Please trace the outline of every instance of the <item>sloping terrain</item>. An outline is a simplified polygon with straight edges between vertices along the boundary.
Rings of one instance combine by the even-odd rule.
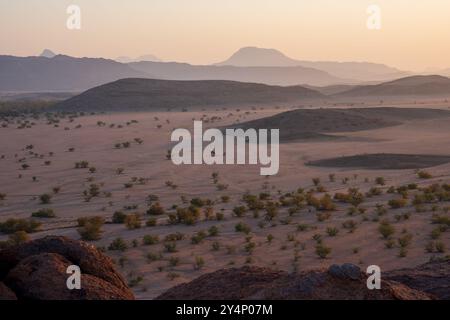
[[[68,111],[127,111],[132,110],[137,111],[195,107],[239,105],[296,102],[305,99],[315,99],[323,97],[320,93],[300,86],[285,87],[271,86],[260,84],[225,81],[182,81],[139,79],[124,79],[94,88],[60,103],[56,105],[56,109]]]
[[[323,133],[351,132],[374,129],[398,125],[404,121],[418,119],[430,119],[450,116],[450,112],[444,110],[430,109],[391,108],[385,107],[380,108],[322,109],[299,109],[285,112],[269,117],[246,122],[234,127],[246,129],[250,128],[261,129],[280,129],[280,137],[281,141],[288,141],[300,139],[323,138],[332,138],[334,137]]]
[[[415,76],[403,78],[375,85],[359,86],[349,90],[336,94],[336,97],[350,97],[373,96],[410,96],[433,95],[445,95],[450,94],[450,79],[442,76],[434,75],[428,76]]]

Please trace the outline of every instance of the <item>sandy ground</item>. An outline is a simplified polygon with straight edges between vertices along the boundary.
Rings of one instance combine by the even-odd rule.
[[[314,209],[305,208],[288,219],[287,208],[281,207],[277,219],[261,228],[258,224],[264,220],[264,211],[256,219],[250,211],[244,218],[233,217],[231,209],[241,204],[242,194],[249,190],[252,194],[269,191],[275,200],[279,193],[294,191],[300,187],[308,189],[313,187],[312,178],[319,176],[328,193],[343,192],[354,186],[365,192],[375,185],[374,177],[384,176],[387,184],[381,189],[415,182],[421,185],[450,182],[450,163],[426,169],[433,175],[433,179],[419,180],[414,170],[373,170],[324,168],[305,166],[306,161],[365,153],[450,154],[450,118],[408,122],[398,126],[374,130],[338,134],[358,138],[353,140],[291,143],[282,144],[280,148],[280,170],[278,175],[267,178],[259,175],[259,166],[241,165],[189,165],[176,166],[164,157],[170,147],[170,134],[173,128],[192,128],[192,119],[216,116],[222,118],[209,126],[220,127],[227,124],[272,115],[284,110],[267,108],[263,110],[231,110],[188,112],[125,113],[93,115],[76,118],[72,123],[63,118],[58,128],[47,124],[44,119],[36,120],[36,125],[26,129],[16,129],[15,125],[0,129],[1,150],[0,169],[0,192],[7,195],[0,203],[0,222],[10,218],[29,218],[32,212],[42,208],[53,208],[57,218],[41,219],[42,231],[32,234],[32,239],[50,234],[63,235],[79,239],[76,224],[77,217],[101,215],[109,219],[117,209],[127,213],[142,212],[144,220],[147,207],[145,199],[150,194],[158,195],[163,206],[169,213],[173,204],[183,206],[180,196],[191,198],[198,197],[218,200],[214,207],[215,212],[224,212],[224,221],[200,221],[195,226],[167,225],[164,217],[158,217],[158,226],[129,230],[122,224],[104,224],[101,240],[92,243],[105,249],[116,237],[121,237],[129,243],[130,248],[123,252],[105,251],[121,264],[120,269],[128,279],[144,278],[134,288],[137,298],[150,299],[175,285],[219,268],[243,265],[247,263],[290,271],[310,269],[335,263],[353,262],[364,268],[372,264],[379,265],[382,270],[414,266],[428,261],[431,257],[446,254],[426,253],[425,247],[435,226],[430,223],[432,213],[429,209],[418,214],[411,205],[401,209],[389,209],[386,216],[396,228],[396,238],[405,230],[413,235],[406,257],[399,257],[399,248],[387,249],[377,230],[379,223],[372,220],[375,204],[386,202],[395,196],[387,193],[367,199],[361,206],[367,209],[365,220],[361,215],[349,217],[347,213],[349,205],[340,203],[329,219],[318,223]],[[257,245],[251,255],[245,251],[246,234],[235,232],[235,226],[240,220],[251,226],[251,241]],[[163,239],[166,234],[182,232],[186,239],[177,242],[177,252],[169,253],[164,250]],[[199,244],[192,244],[190,238],[196,231],[205,230],[214,225],[221,231],[217,237],[209,237]],[[328,259],[319,259],[315,252],[314,234],[322,234],[323,242],[332,249]],[[101,192],[109,192],[109,196],[102,195],[86,202],[81,193],[92,183],[99,184]],[[450,109],[447,103],[433,101],[398,105]],[[44,193],[51,193],[54,186],[62,188],[47,206],[40,204],[38,196]],[[160,236],[160,244],[148,246],[142,245],[142,237],[149,234]],[[92,174],[86,169],[74,169],[75,162],[86,160],[97,169]],[[218,191],[211,177],[213,172],[219,172],[219,183],[228,184],[228,190]],[[145,178],[147,183],[129,188],[123,187],[132,177]],[[350,219],[358,223],[356,230],[351,234],[342,227],[342,222]],[[146,259],[147,253],[162,252],[162,260],[150,262]],[[450,249],[450,232],[444,232],[439,239]],[[410,211],[410,219],[397,222],[393,216]],[[325,231],[328,227],[340,228],[338,236],[330,237]],[[125,149],[115,149],[114,144],[130,140],[131,146]],[[200,269],[193,268],[196,257],[202,257],[205,263]],[[45,156],[42,158],[30,156],[26,145],[34,145],[32,151]],[[307,231],[296,231],[299,224],[311,225]],[[170,266],[170,257],[179,257],[178,265]],[[21,169],[21,157],[31,166],[25,170]],[[220,249],[214,252],[211,245],[215,241],[220,242]],[[221,195],[231,196],[228,204],[219,200]],[[175,190],[166,186],[166,181],[171,181],[178,186]],[[330,182],[327,175],[336,174],[336,182]],[[139,146],[133,138],[142,138],[144,142]],[[125,169],[122,175],[115,174],[118,167]],[[130,246],[133,239],[140,241],[137,247]],[[439,203],[439,212],[450,203]],[[272,243],[267,242],[268,233],[274,236]],[[137,209],[127,210],[123,207],[137,205]],[[341,182],[344,177],[350,178],[346,185]],[[97,126],[98,121],[106,122],[106,126]],[[127,125],[132,119],[139,122]],[[0,241],[8,237],[0,234]]]

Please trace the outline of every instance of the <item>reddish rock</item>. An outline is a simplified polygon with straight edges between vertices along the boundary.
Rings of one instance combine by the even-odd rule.
[[[17,298],[14,292],[9,288],[2,282],[0,282],[0,300],[17,300]]]
[[[72,240],[65,237],[50,236],[32,241],[0,251],[0,280],[20,299],[134,299],[134,295],[119,272],[116,270],[112,260],[93,246],[81,241]],[[66,285],[66,281],[69,276],[66,272],[68,265],[78,265],[81,270],[81,289],[69,290]]]
[[[58,254],[52,253],[42,253],[42,254],[30,256],[20,261],[8,274],[4,281],[15,293],[19,299],[50,300],[93,300],[126,299],[131,299],[134,297],[126,291],[120,289],[100,278],[87,274],[82,274],[81,279],[81,290],[71,290],[67,288],[66,281],[69,275],[66,272],[68,266],[72,264],[69,260]]]
[[[430,262],[415,268],[402,269],[389,272],[384,275],[385,279],[396,281],[415,289],[432,294],[440,299],[450,300],[450,259],[446,259],[441,261]]]
[[[222,269],[215,272],[203,275],[189,283],[181,284],[170,289],[155,299],[166,300],[175,300],[179,299],[200,300],[210,299],[212,300],[227,299],[231,300],[242,299],[255,294],[267,285],[277,279],[286,277],[288,273],[281,271],[276,271],[265,268],[253,267],[246,266],[241,268]]]
[[[226,299],[276,299],[291,300],[295,299],[310,300],[339,300],[344,299],[369,300],[425,300],[434,299],[431,295],[410,288],[400,283],[382,280],[381,290],[369,290],[366,283],[367,277],[357,266],[346,264],[342,266],[334,266],[328,270],[314,270],[291,275],[286,273],[263,268],[248,267],[220,270],[200,277],[188,283],[179,285],[161,295],[156,299],[186,299],[190,300],[203,299],[221,300]]]
[[[0,279],[5,276],[12,268],[22,260],[30,256],[45,253],[56,253],[66,258],[74,264],[79,266],[83,273],[95,276],[113,284],[118,288],[127,289],[128,287],[124,279],[116,270],[111,258],[103,254],[94,246],[82,241],[73,240],[65,237],[57,236],[49,236],[32,241],[0,251]]]

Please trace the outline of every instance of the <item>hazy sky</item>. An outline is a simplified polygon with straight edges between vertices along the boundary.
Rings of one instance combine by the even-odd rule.
[[[363,61],[381,62],[404,69],[419,70],[429,67],[450,68],[450,0],[222,0],[0,0],[0,54],[25,55],[37,55],[45,48],[68,55],[98,57],[137,56],[145,54],[153,54],[165,60],[188,62],[198,64],[208,64],[224,60],[240,47],[253,46],[278,49],[293,58],[312,60]],[[67,30],[66,25],[67,16],[66,9],[69,4],[78,4],[81,9],[81,30]],[[366,9],[371,4],[377,4],[381,7],[382,21],[381,30],[369,30],[366,25],[368,16]]]

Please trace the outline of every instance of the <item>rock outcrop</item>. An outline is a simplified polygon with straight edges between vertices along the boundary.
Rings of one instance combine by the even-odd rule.
[[[396,270],[386,273],[385,278],[389,280],[396,281],[408,286],[411,288],[425,292],[433,295],[440,299],[450,300],[450,260],[446,259],[445,260],[430,262],[416,268]]]
[[[0,299],[16,298],[21,299],[65,300],[80,299],[98,300],[109,299],[134,299],[134,295],[121,275],[117,272],[111,259],[102,253],[93,246],[81,241],[72,240],[65,237],[49,236],[44,238],[32,241],[0,251]],[[78,265],[81,270],[81,289],[68,290],[66,283],[69,276],[66,272],[68,265]]]
[[[200,277],[188,283],[182,284],[170,289],[156,299],[167,300],[186,299],[190,300],[213,299],[211,300],[241,299],[320,300],[424,300],[436,299],[432,294],[411,288],[401,283],[394,281],[381,279],[381,290],[368,290],[367,285],[367,276],[357,266],[350,264],[332,265],[329,269],[314,270],[294,274],[262,268],[245,266],[241,268],[223,269]]]

